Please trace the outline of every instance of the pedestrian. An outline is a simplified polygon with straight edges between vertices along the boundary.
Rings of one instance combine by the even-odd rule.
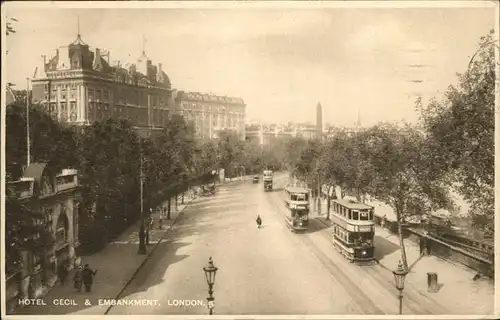
[[[61,283],[61,285],[65,285],[66,280],[68,275],[68,268],[67,263],[63,263],[61,262],[58,267],[58,276]]]
[[[256,220],[257,225],[260,230],[262,224],[262,220],[259,214]]]
[[[161,230],[163,226],[163,219],[164,218],[160,217],[158,223],[160,231]]]
[[[384,228],[385,228],[387,217],[385,214],[384,215],[381,220],[381,227]]]
[[[85,285],[85,291],[90,293],[93,282],[93,279],[97,272],[97,270],[94,270],[90,269],[89,264],[86,264],[82,272],[82,276],[84,287]]]
[[[79,292],[81,292],[82,286],[83,276],[82,271],[82,267],[80,266],[78,266],[75,273],[73,278],[74,282],[74,288]]]
[[[423,256],[424,254],[425,246],[425,242],[423,237],[419,237],[419,242],[420,256]]]

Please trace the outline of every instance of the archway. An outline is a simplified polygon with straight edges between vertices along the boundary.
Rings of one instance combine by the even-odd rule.
[[[69,225],[69,220],[66,212],[67,208],[63,205],[61,205],[61,211],[58,217],[55,230],[56,248],[56,252],[57,266],[67,261],[69,257]]]

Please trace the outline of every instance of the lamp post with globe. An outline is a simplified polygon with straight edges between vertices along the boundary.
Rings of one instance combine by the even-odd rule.
[[[208,286],[208,292],[209,296],[207,298],[209,313],[211,315],[213,314],[214,302],[215,298],[213,296],[213,288],[215,280],[215,276],[218,269],[213,263],[212,258],[213,257],[210,257],[207,265],[202,269],[204,270]]]

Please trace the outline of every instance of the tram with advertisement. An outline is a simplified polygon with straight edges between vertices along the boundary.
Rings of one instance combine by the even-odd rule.
[[[294,232],[299,231],[304,231],[308,229],[309,223],[309,217],[310,203],[309,190],[304,188],[294,187],[288,187],[284,189],[284,197],[285,205],[287,210],[287,214],[285,220],[288,227]]]
[[[335,248],[345,257],[352,262],[371,261],[375,259],[374,240],[375,231],[374,214],[374,208],[368,205],[345,199],[332,200],[331,208],[333,213],[331,217],[334,224],[333,241]]]
[[[273,187],[273,171],[269,170],[264,170],[263,173],[264,191],[272,191]]]

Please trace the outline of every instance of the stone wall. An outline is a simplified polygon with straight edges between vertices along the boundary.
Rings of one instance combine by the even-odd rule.
[[[453,246],[445,244],[428,236],[424,237],[424,236],[411,231],[412,230],[407,227],[403,229],[403,237],[406,239],[418,244],[421,238],[425,238],[426,241],[430,242],[430,247],[431,249],[430,254],[449,261],[453,263],[458,263],[466,266],[482,274],[490,277],[494,277],[494,266],[484,262],[458,250],[453,248]],[[397,222],[393,221],[385,221],[385,228],[394,234],[398,234]],[[380,226],[382,221],[381,217],[375,216],[374,219],[376,224]]]

